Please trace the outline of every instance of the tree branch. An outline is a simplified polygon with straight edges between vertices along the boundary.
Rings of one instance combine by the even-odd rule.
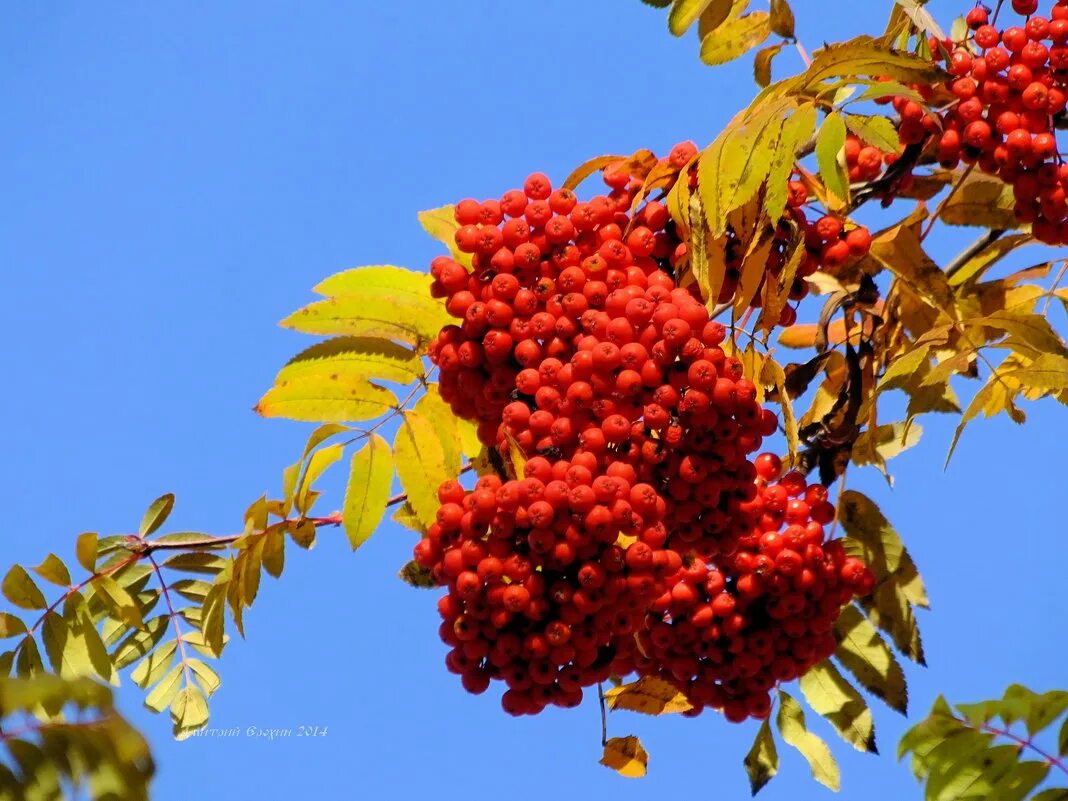
[[[944,271],[947,278],[960,271],[968,262],[1001,237],[1006,233],[1006,229],[991,229],[977,239],[949,263]]]

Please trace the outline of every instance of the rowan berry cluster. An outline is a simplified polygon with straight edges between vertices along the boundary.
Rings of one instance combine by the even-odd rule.
[[[966,15],[970,36],[962,42],[932,40],[931,45],[953,77],[947,88],[955,100],[943,112],[929,113],[916,101],[898,97],[893,104],[901,116],[900,133],[903,143],[919,143],[931,136],[937,160],[947,169],[963,162],[997,176],[1013,187],[1017,220],[1032,224],[1035,238],[1050,244],[1068,244],[1068,165],[1062,164],[1056,137],[1056,121],[1063,117],[1068,99],[1068,0],[1055,0],[1047,17],[1038,15],[1038,0],[1013,0],[1011,9],[1027,18],[1002,28],[996,27],[987,7],[978,5]]]
[[[766,714],[743,679],[778,680],[775,667],[749,671],[750,635],[786,638],[772,650],[797,675],[827,649],[822,609],[837,611],[871,580],[862,564],[851,584],[840,577],[850,564],[839,547],[823,545],[822,519],[834,514],[824,495],[813,503],[766,486],[750,457],[777,428],[776,416],[757,402],[757,387],[743,377],[742,364],[721,349],[727,332],[693,290],[679,288],[669,270],[683,248],[665,206],[654,200],[629,213],[641,181],[622,164],[604,171],[611,193],[584,203],[539,173],[497,201],[462,201],[456,208],[458,248],[473,255],[471,273],[450,257],[433,261],[433,292],[461,322],[444,328],[429,353],[440,369],[440,392],[457,415],[477,422],[479,438],[519,470],[514,480],[482,475],[471,491],[452,481],[440,487],[438,515],[414,555],[448,591],[439,604],[442,640],[451,647],[445,662],[471,692],[483,692],[494,679],[508,685],[501,704],[512,714],[535,714],[548,705],[573,706],[581,701],[583,689],[616,674],[665,674],[701,706],[744,705],[747,714]],[[724,670],[714,676],[676,669],[684,638],[665,645],[657,632],[692,626],[691,606],[677,599],[699,586],[715,625],[687,657],[695,666],[722,650]],[[857,236],[819,221],[806,258],[812,269],[838,242],[855,251]],[[808,539],[774,547],[761,539],[782,524],[800,528]],[[680,171],[692,158],[696,148],[684,142],[666,160]],[[782,634],[786,618],[811,624],[819,634]],[[737,599],[728,612],[726,595]]]

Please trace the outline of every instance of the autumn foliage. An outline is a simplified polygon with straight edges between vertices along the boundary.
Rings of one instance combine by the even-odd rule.
[[[793,11],[785,0],[751,11],[748,0],[644,0],[666,11],[670,33],[698,32],[701,59],[714,66],[754,51],[755,98],[703,147],[683,141],[661,157],[648,150],[594,157],[557,182],[538,171],[495,198],[466,199],[418,215],[423,227],[444,246],[427,270],[375,265],[334,274],[314,288],[321,297],[282,321],[285,327],[320,338],[284,365],[255,408],[260,415],[317,423],[299,459],[283,471],[280,496],[252,502],[235,534],[160,533],[175,500],[168,494],[151,503],[136,534],[76,539],[77,576],[56,554],[4,576],[0,636],[16,643],[0,656],[0,798],[56,798],[66,780],[84,781],[94,798],[145,798],[153,767],[146,741],[115,712],[109,688],[126,670],[152,710],[169,712],[179,739],[208,725],[208,698],[221,686],[214,664],[257,596],[262,575],[281,577],[288,547],[310,548],[323,527],[342,527],[354,551],[373,535],[387,514],[415,533],[410,551],[398,548],[399,575],[440,612],[443,665],[469,693],[499,692],[504,713],[526,715],[596,697],[602,716],[602,763],[629,778],[645,775],[649,756],[636,735],[609,736],[608,711],[699,717],[687,725],[730,725],[755,794],[777,773],[779,741],[800,750],[820,783],[837,790],[842,780],[831,747],[808,729],[801,700],[858,751],[877,752],[871,697],[907,715],[906,663],[925,664],[917,611],[928,607],[927,589],[903,540],[872,499],[849,487],[851,473],[870,465],[890,479],[890,460],[921,442],[923,414],[959,415],[950,455],[965,427],[981,415],[1025,420],[1024,402],[1049,397],[1068,405],[1068,346],[1049,318],[1068,264],[1061,255],[1007,275],[998,262],[1027,244],[1068,244],[1068,169],[1059,155],[1068,99],[1068,0],[1016,0],[964,7],[947,35],[919,0],[896,0],[884,32],[808,51],[795,37]],[[898,747],[931,799],[1065,799],[1068,774],[1068,692],[1011,686],[1000,700],[951,705],[941,698]],[[936,225],[975,226],[977,239],[946,265],[929,257],[924,243]],[[341,512],[317,514],[317,481],[346,458],[349,479]],[[775,81],[775,57],[796,47],[806,68]]]

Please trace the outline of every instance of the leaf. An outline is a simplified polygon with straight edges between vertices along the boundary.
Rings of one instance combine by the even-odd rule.
[[[784,47],[784,43],[780,42],[763,48],[756,54],[754,62],[754,78],[757,84],[762,87],[766,87],[772,82],[772,63],[775,57],[781,52]]]
[[[786,385],[786,376],[781,366],[769,357],[765,362],[763,382],[776,387],[782,410],[783,425],[787,442],[789,454],[793,456],[798,452],[799,444],[798,424]]]
[[[55,555],[50,553],[40,564],[32,569],[38,575],[42,578],[52,583],[62,587],[69,587],[72,583],[70,574],[64,562]]]
[[[256,413],[269,418],[284,418],[309,422],[348,422],[368,420],[382,415],[397,405],[397,398],[391,391],[373,384],[362,378],[348,378],[338,374],[307,374],[282,382],[268,390],[255,408]]]
[[[1068,356],[1068,350],[1063,341],[1044,316],[1037,314],[1000,310],[983,317],[972,318],[963,322],[966,327],[994,328],[1009,334],[1021,342],[1030,346],[1041,353],[1053,356]]]
[[[860,36],[849,41],[822,48],[813,54],[812,63],[803,74],[783,85],[781,92],[810,90],[820,82],[833,78],[852,78],[866,76],[892,78],[903,83],[931,85],[943,80],[946,74],[929,60],[898,50],[894,50],[881,41],[869,36]]]
[[[989,268],[1011,252],[1023,246],[1037,243],[1031,235],[1026,233],[1019,233],[1008,236],[1003,236],[981,250],[970,258],[948,277],[949,284],[954,287],[962,286],[978,278]]]
[[[108,608],[112,615],[131,628],[141,629],[144,625],[139,607],[131,595],[110,576],[101,575],[93,580],[92,585],[98,595]]]
[[[284,569],[285,547],[285,535],[283,530],[279,528],[273,528],[263,534],[264,539],[262,561],[263,567],[269,575],[275,578],[280,576]],[[205,593],[201,598],[206,597]]]
[[[769,13],[761,11],[757,11],[734,19],[729,20],[706,35],[702,41],[700,56],[704,63],[712,66],[724,64],[741,56],[751,49],[757,47],[767,39],[771,32]]]
[[[282,326],[309,334],[371,337],[401,341],[414,346],[429,342],[452,319],[441,302],[431,297],[429,289],[430,275],[410,273],[425,278],[425,296],[415,291],[400,292],[373,285],[358,287],[358,294],[347,294],[315,302],[297,311],[281,322]]]
[[[1068,801],[1068,788],[1052,788],[1054,789],[1045,790],[1032,797],[1031,801]]]
[[[209,719],[209,711],[206,699],[202,690],[193,684],[182,688],[174,698],[170,706],[173,725],[173,732],[176,739],[180,741],[185,739],[206,725]]]
[[[288,361],[275,378],[275,383],[291,380],[302,375],[336,373],[350,379],[377,379],[406,384],[416,381],[423,373],[423,366],[417,354],[409,348],[386,340],[366,337],[338,337],[311,346]]]
[[[770,26],[772,32],[786,39],[793,39],[795,35],[795,19],[794,14],[787,0],[770,0]]]
[[[1001,374],[1001,379],[1006,382],[1018,384],[1028,389],[1044,392],[1060,392],[1068,389],[1068,361],[1065,357],[1049,353],[1043,353],[1028,366],[1008,371]]]
[[[207,694],[209,696],[213,695],[219,688],[222,682],[215,670],[201,660],[196,658],[189,658],[187,662],[188,667],[192,670],[200,684]]]
[[[885,153],[896,153],[900,148],[900,143],[896,127],[890,119],[880,116],[869,116],[853,114],[845,114],[845,121],[846,127],[859,138],[868,144],[876,147]]]
[[[168,630],[170,623],[170,615],[161,615],[146,622],[142,630],[134,631],[121,642],[111,655],[111,659],[116,669],[122,669],[150,653],[159,643]]]
[[[902,714],[907,714],[908,693],[904,673],[896,657],[868,619],[854,605],[844,607],[834,626],[839,645],[834,657],[857,679],[863,688]]]
[[[955,297],[943,271],[924,251],[921,242],[920,217],[901,225],[895,226],[875,237],[872,243],[870,255],[932,305],[954,319],[957,315]]]
[[[604,693],[605,702],[612,711],[622,709],[650,715],[659,715],[684,712],[692,709],[692,705],[675,686],[661,679],[650,676],[641,678],[634,682],[618,686]]]
[[[422,589],[427,589],[436,588],[438,584],[429,569],[412,560],[403,566],[398,573],[399,578],[410,586]]]
[[[670,32],[676,36],[681,36],[694,24],[712,0],[675,0],[668,17],[668,24]]]
[[[769,721],[765,719],[761,724],[753,744],[743,762],[749,777],[752,795],[755,796],[775,775],[778,771],[778,756],[773,734],[770,727]]]
[[[19,618],[7,612],[0,612],[0,639],[5,639],[27,633],[27,629],[25,623]],[[0,675],[7,675],[1,672]]]
[[[885,462],[916,445],[921,438],[923,430],[919,423],[911,422],[898,422],[878,426],[874,429],[867,429],[858,436],[853,446],[852,455],[853,463],[859,465],[874,464],[886,474]]]
[[[97,558],[98,536],[96,533],[88,532],[78,536],[76,543],[76,556],[79,563],[84,569],[91,573],[95,573],[95,567]]]
[[[46,599],[25,569],[18,565],[14,565],[5,576],[2,583],[2,590],[5,597],[14,605],[22,609],[35,610],[47,608],[48,604]]]
[[[364,447],[352,457],[343,513],[343,522],[351,547],[355,550],[371,536],[381,521],[384,514],[392,482],[393,470],[392,450],[387,442],[377,434],[372,434]]]
[[[942,208],[940,219],[945,223],[950,225],[979,227],[994,229],[1018,229],[1023,226],[1016,218],[1014,210],[1015,202],[1012,187],[998,179],[975,170],[963,179],[955,193],[949,198]]]
[[[437,488],[444,481],[455,477],[458,471],[458,464],[450,464],[449,455],[433,422],[415,411],[405,411],[394,445],[394,455],[397,474],[408,497],[408,502],[424,524],[429,525],[435,520],[438,506]]]
[[[813,777],[820,783],[834,791],[840,790],[840,770],[827,744],[820,738],[807,730],[804,713],[800,705],[789,694],[779,690],[779,708],[777,716],[777,725],[784,741],[799,751],[809,764]]]
[[[872,623],[890,636],[896,648],[907,657],[918,664],[926,666],[925,656],[921,637],[912,607],[900,584],[893,581],[887,581],[878,585],[870,597],[863,600],[862,605]]]
[[[470,271],[472,260],[471,254],[464,253],[458,247],[455,241],[455,233],[460,226],[455,219],[455,209],[454,205],[450,205],[419,212],[417,216],[421,225],[428,234],[447,246],[454,260],[465,266]]]
[[[831,112],[825,119],[819,130],[816,141],[816,156],[820,175],[827,189],[833,196],[832,200],[836,200],[837,204],[832,210],[842,209],[849,201],[849,178],[844,159],[844,149],[846,138],[846,128],[844,119],[839,112]]]
[[[605,743],[603,756],[599,763],[614,770],[626,778],[641,778],[647,773],[648,755],[638,738],[633,736],[611,738]]]
[[[825,660],[809,669],[801,678],[800,686],[805,699],[812,708],[830,722],[842,738],[861,751],[877,753],[873,716],[867,704],[857,690],[847,681],[830,661]]]
[[[704,12],[699,17],[697,30],[698,38],[702,40],[710,33],[730,18],[739,16],[749,6],[749,0],[711,0]]]
[[[909,602],[925,608],[929,603],[926,592],[918,576],[914,577],[915,566],[899,535],[874,502],[858,491],[848,490],[839,496],[839,520],[847,536],[858,547],[850,548],[847,542],[847,550],[863,559],[878,578],[892,577],[903,582]]]
[[[180,690],[183,668],[182,664],[177,664],[170,669],[147,696],[144,701],[144,705],[149,709],[156,712],[161,712],[168,707]]]
[[[331,466],[341,459],[344,451],[344,444],[340,443],[335,444],[316,450],[312,455],[298,485],[295,503],[296,508],[302,512],[306,512],[311,505],[309,496],[315,483],[325,472]]]
[[[175,500],[175,495],[168,493],[154,500],[145,513],[139,527],[139,536],[145,537],[155,532],[166,520],[173,508]]]

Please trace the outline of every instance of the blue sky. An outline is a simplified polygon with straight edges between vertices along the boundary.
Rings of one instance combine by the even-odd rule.
[[[649,146],[662,152],[682,138],[705,143],[753,93],[749,60],[715,71],[699,65],[696,38],[671,39],[662,14],[633,0],[546,0],[533,6],[480,0],[408,3],[42,3],[5,3],[0,140],[0,286],[4,293],[1,481],[8,496],[2,561],[35,564],[50,549],[68,557],[79,531],[129,532],[156,494],[177,492],[173,527],[223,533],[238,529],[243,508],[264,491],[278,491],[281,469],[299,454],[308,426],[258,419],[250,410],[278,366],[307,342],[276,326],[324,275],[359,264],[425,265],[437,250],[416,223],[415,212],[467,196],[495,197],[537,168],[559,179],[588,156]],[[468,697],[442,665],[433,595],[408,589],[393,577],[410,552],[412,535],[388,524],[356,555],[329,530],[311,554],[291,550],[283,580],[267,582],[247,620],[247,642],[233,642],[220,665],[224,686],[213,702],[213,726],[328,727],[327,737],[170,741],[169,721],[140,709],[141,693],[129,683],[119,694],[124,708],[152,740],[160,766],[155,798],[170,801],[206,786],[215,797],[281,799],[311,792],[325,798],[481,798],[489,789],[517,798],[568,796],[639,798],[693,792],[731,800],[749,795],[741,762],[756,727],[733,727],[710,713],[696,720],[612,716],[612,734],[639,733],[652,755],[648,779],[630,782],[600,768],[597,705],[515,721],[503,715],[494,696]],[[964,436],[948,474],[941,465],[953,426],[949,420],[929,421],[923,446],[899,458],[894,492],[876,475],[857,474],[852,486],[870,492],[905,537],[931,589],[933,611],[921,618],[930,668],[909,670],[912,710],[922,716],[939,691],[961,701],[997,695],[1012,680],[1043,690],[1065,684],[1062,495],[1063,407],[1030,405],[1031,423],[980,422]],[[843,798],[921,796],[907,768],[892,759],[905,720],[875,702],[882,757],[863,756],[835,743],[843,768]],[[808,47],[881,27],[890,3],[793,2]],[[809,780],[802,759],[782,748],[782,773],[761,796],[770,800],[831,797]],[[945,24],[970,2],[932,2]],[[963,238],[941,237],[932,248],[945,257]],[[338,475],[324,506],[340,505]],[[798,64],[787,52],[779,68]]]

